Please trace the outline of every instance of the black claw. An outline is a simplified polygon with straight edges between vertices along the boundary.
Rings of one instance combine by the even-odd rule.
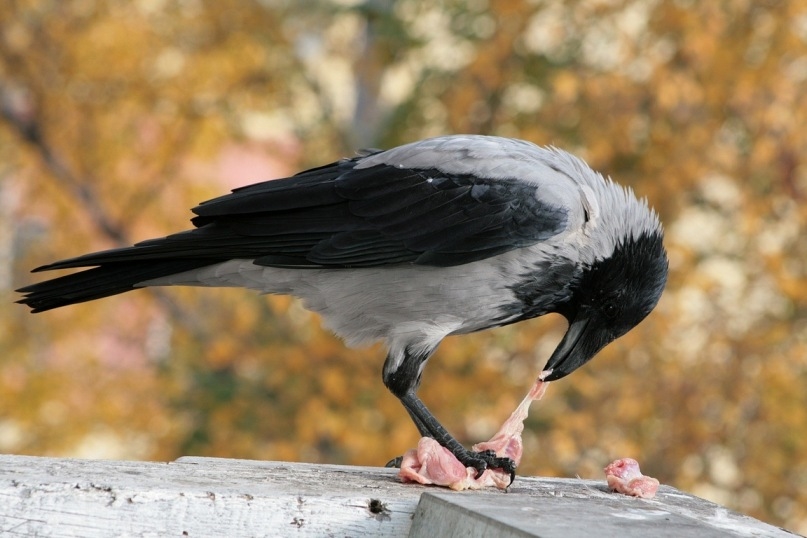
[[[477,460],[470,465],[475,468],[477,472],[475,479],[479,479],[488,467],[487,461],[482,460]]]
[[[385,465],[386,468],[398,468],[400,469],[402,462],[403,456],[398,456],[387,462]]]
[[[504,471],[509,473],[510,477],[510,481],[508,485],[512,484],[515,478],[516,466],[515,462],[509,458],[500,458],[498,456],[490,466],[494,468],[502,469]]]

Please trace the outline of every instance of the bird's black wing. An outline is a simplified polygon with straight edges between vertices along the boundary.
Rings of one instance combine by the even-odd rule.
[[[244,188],[195,208],[195,224],[228,231],[230,238],[251,241],[250,245],[264,252],[256,260],[257,264],[332,267],[364,267],[406,262],[425,265],[448,266],[471,262],[542,241],[562,231],[567,223],[567,208],[548,206],[538,198],[536,186],[516,180],[492,180],[466,175],[450,175],[434,169],[409,169],[386,165],[357,169],[354,161],[344,161],[284,180],[268,182]]]
[[[443,266],[464,264],[545,240],[565,229],[568,209],[541,202],[536,185],[515,179],[488,179],[467,175],[450,175],[435,169],[407,169],[383,164],[365,168],[357,168],[359,157],[303,172],[293,177],[269,181],[241,188],[193,208],[196,229],[140,243],[132,247],[100,252],[56,263],[39,269],[77,267],[132,260],[204,260],[207,264],[237,258],[254,259],[257,264],[272,266],[317,267],[365,267],[401,263]]]

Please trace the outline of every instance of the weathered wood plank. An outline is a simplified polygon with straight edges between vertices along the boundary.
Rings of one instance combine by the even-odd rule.
[[[467,538],[486,536],[625,536],[755,536],[775,538],[792,538],[792,534],[663,485],[655,500],[641,500],[608,493],[604,481],[519,477],[510,491],[457,492],[400,483],[394,470],[380,468],[185,457],[171,463],[131,462],[0,456],[0,536],[97,537],[120,536],[245,536],[460,536]]]
[[[162,463],[74,460],[0,455],[0,536],[98,537],[119,536],[407,536],[421,489],[402,487],[391,469],[198,458],[184,458],[173,463]]]

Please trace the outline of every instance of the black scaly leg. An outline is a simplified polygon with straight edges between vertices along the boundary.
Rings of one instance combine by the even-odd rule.
[[[477,479],[487,468],[500,469],[509,472],[512,482],[515,476],[516,463],[509,458],[498,457],[493,451],[473,452],[466,449],[445,429],[417,396],[416,391],[420,383],[421,364],[428,359],[433,350],[420,354],[412,354],[408,348],[405,357],[396,370],[391,371],[386,367],[393,362],[388,356],[384,371],[384,383],[401,402],[411,417],[421,435],[433,438],[442,446],[446,448],[466,467],[474,467],[477,471]],[[386,465],[400,467],[400,457],[390,462]]]

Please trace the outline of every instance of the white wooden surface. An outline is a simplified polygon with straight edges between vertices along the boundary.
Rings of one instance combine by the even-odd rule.
[[[401,484],[392,469],[185,457],[171,463],[130,462],[44,458],[0,455],[0,536],[87,537],[131,536],[136,537],[186,536],[194,537],[311,536],[357,537],[388,536],[460,536],[467,538],[487,536],[644,536],[731,536],[790,537],[794,535],[663,485],[654,501],[639,500],[607,492],[604,481],[518,477],[509,492],[491,491],[458,493],[436,488]]]

